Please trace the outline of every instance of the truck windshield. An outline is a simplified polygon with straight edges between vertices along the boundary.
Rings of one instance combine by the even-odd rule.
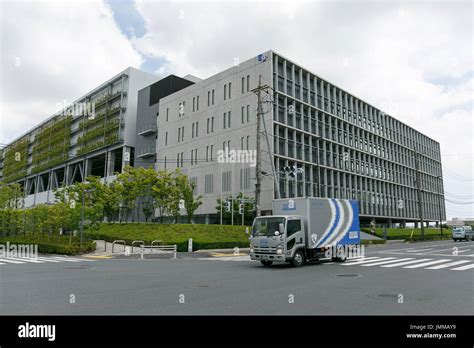
[[[279,231],[279,224],[281,223],[285,224],[285,218],[277,217],[270,217],[268,218],[259,218],[255,220],[255,223],[253,227],[252,234],[254,236],[274,236],[275,231]]]

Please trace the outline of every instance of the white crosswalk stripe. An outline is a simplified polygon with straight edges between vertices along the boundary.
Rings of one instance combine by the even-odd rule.
[[[36,264],[55,263],[78,262],[93,262],[96,260],[91,260],[79,258],[66,257],[58,256],[50,256],[52,257],[44,256],[40,256],[42,257],[30,258],[6,257],[0,258],[0,265],[15,264]]]
[[[470,262],[469,260],[462,260],[460,261],[450,262],[450,263],[439,265],[428,267],[425,269],[431,269],[433,270],[446,268],[458,265],[465,263]]]
[[[411,264],[419,262],[431,260],[432,259],[418,259],[416,260],[400,262],[393,264],[387,265],[383,265],[380,267],[394,267],[403,266],[409,264]]]
[[[364,264],[360,265],[366,267],[376,266],[393,263],[401,261],[413,260],[413,258],[404,258],[402,259],[398,259],[386,261],[377,262],[373,263]]]
[[[343,263],[342,265],[348,266],[355,265],[360,265],[365,263],[369,263],[377,261],[391,260],[395,259],[394,257],[380,258],[374,257],[376,258],[365,258],[360,260],[362,261],[358,261]]]
[[[449,259],[441,259],[439,260],[435,260],[413,265],[405,266],[402,268],[410,268],[408,269],[420,268],[431,265],[440,263],[452,261]]]
[[[460,267],[454,268],[451,270],[461,271],[474,268],[474,264],[470,264],[468,265],[462,266]]]

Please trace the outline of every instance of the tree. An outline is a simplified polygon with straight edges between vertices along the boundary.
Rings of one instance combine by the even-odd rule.
[[[171,192],[172,188],[173,180],[171,173],[165,170],[157,172],[157,180],[151,188],[151,194],[155,204],[159,211],[160,217],[160,222],[163,222],[163,218],[168,212],[169,207],[171,202],[173,198]]]
[[[188,223],[191,223],[195,212],[199,207],[202,203],[202,196],[194,197],[195,184],[194,182],[190,182],[188,176],[181,172],[177,172],[175,179],[176,185],[180,193],[180,199],[184,200],[185,207]]]

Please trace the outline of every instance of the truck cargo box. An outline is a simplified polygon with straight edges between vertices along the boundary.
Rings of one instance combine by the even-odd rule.
[[[273,215],[298,215],[303,217],[307,220],[306,233],[307,247],[311,249],[341,245],[360,244],[359,210],[357,201],[352,200],[321,198],[293,198],[291,199],[277,199],[273,201]]]

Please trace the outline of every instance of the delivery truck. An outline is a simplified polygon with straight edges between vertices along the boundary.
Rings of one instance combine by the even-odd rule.
[[[330,257],[334,262],[345,262],[350,250],[360,245],[360,234],[358,201],[352,200],[321,198],[295,198],[291,199],[277,199],[273,201],[273,215],[257,217],[253,223],[250,239],[250,259],[259,261],[265,266],[270,266],[275,262],[288,262],[295,267],[299,267],[307,261]]]

